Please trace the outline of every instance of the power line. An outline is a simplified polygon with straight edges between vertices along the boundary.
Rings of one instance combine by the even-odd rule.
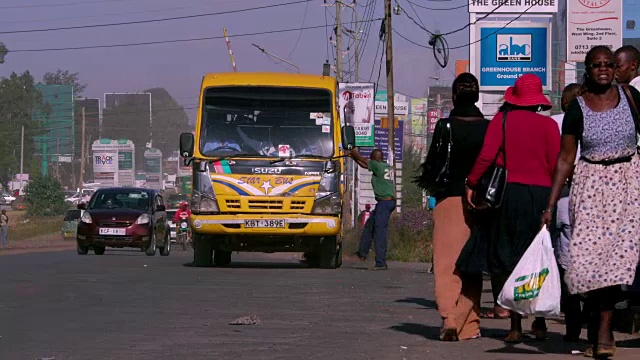
[[[528,11],[534,7],[536,5],[531,5],[529,8],[525,9],[525,11],[521,13],[516,17],[505,24],[505,25],[491,33],[473,42],[467,44],[449,48],[449,50],[464,48],[482,41],[502,30],[515,21],[521,18]]]
[[[290,53],[287,58],[290,59],[297,47],[301,38],[302,34],[304,30],[300,30],[300,32],[292,49]],[[309,1],[307,1],[305,5],[305,8],[302,22],[301,27],[302,29],[304,26],[306,21],[309,5]]]
[[[16,23],[29,23],[48,22],[62,20],[84,19],[93,18],[100,18],[113,16],[117,16],[153,13],[158,12],[177,11],[181,10],[197,8],[202,9],[202,5],[194,5],[190,6],[186,6],[166,8],[152,9],[147,9],[139,11],[135,11],[115,13],[109,13],[97,15],[91,15],[73,16],[61,17],[42,19],[22,20],[4,21],[0,22],[0,25]],[[219,2],[226,0],[217,0]],[[210,3],[206,5],[210,5],[211,1]]]
[[[109,3],[129,1],[130,0],[95,0],[91,1],[87,1],[67,3],[47,4],[30,4],[7,6],[1,6],[0,9],[15,9],[38,8],[53,7],[74,6],[101,3]]]
[[[455,7],[449,8],[433,8],[415,3],[409,0],[405,0],[408,2],[420,8],[433,11],[448,11],[460,9],[465,8],[467,8],[468,4],[460,5]]]
[[[291,2],[254,7],[249,8],[209,13],[180,16],[155,19],[134,21],[112,23],[98,24],[84,25],[52,28],[19,30],[11,31],[0,31],[0,34],[12,34],[25,33],[44,32],[66,30],[82,29],[128,25],[152,23],[196,18],[231,14],[257,10],[261,10],[265,9],[285,6],[302,3],[307,3],[314,0],[297,0]]]
[[[87,50],[86,49],[110,48],[123,47],[128,47],[150,45],[175,43],[201,41],[205,41],[223,39],[225,36],[212,36],[214,37],[191,38],[186,39],[164,40],[134,43],[116,44],[94,45],[71,47],[54,48],[32,49],[23,49],[11,50],[11,53],[44,52],[51,51]],[[318,25],[316,26],[311,26],[300,28],[296,28],[284,29],[250,33],[232,35],[228,35],[229,38],[263,35],[290,32],[295,31],[317,29],[326,27],[326,25]],[[373,19],[370,21],[378,21],[383,19]]]

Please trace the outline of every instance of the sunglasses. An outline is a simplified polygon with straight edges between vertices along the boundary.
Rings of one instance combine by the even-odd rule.
[[[598,69],[604,66],[610,69],[612,69],[616,67],[616,64],[612,62],[600,62],[596,63],[592,63],[588,66],[592,69]]]

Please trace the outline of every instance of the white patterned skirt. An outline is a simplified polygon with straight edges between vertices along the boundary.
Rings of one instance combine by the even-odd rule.
[[[608,165],[592,164],[581,160],[576,167],[571,190],[570,205],[573,228],[569,254],[569,265],[565,279],[571,294],[580,294],[614,285],[629,285],[633,283],[640,255],[640,158],[636,156],[629,162]]]

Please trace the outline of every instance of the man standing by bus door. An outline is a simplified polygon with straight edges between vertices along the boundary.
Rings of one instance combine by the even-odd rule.
[[[390,215],[396,209],[395,188],[391,178],[391,167],[383,161],[383,152],[379,149],[373,150],[368,161],[355,149],[350,151],[350,155],[360,167],[367,169],[372,173],[371,181],[375,197],[377,202],[375,207],[364,228],[372,230],[363,232],[360,242],[359,249],[356,254],[361,260],[366,260],[372,241],[374,242],[376,251],[375,265],[372,270],[387,270],[386,256],[388,244],[388,226]]]

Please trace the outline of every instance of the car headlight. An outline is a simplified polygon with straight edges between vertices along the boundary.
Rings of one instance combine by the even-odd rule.
[[[339,193],[333,193],[326,196],[316,199],[312,211],[313,214],[332,215],[338,214],[341,212],[341,208],[342,202]]]
[[[141,225],[143,224],[147,224],[151,222],[151,218],[150,217],[148,214],[141,214],[137,219],[135,222],[135,224]]]
[[[81,222],[88,224],[90,224],[92,223],[92,219],[89,213],[88,212],[84,212],[81,218]]]

